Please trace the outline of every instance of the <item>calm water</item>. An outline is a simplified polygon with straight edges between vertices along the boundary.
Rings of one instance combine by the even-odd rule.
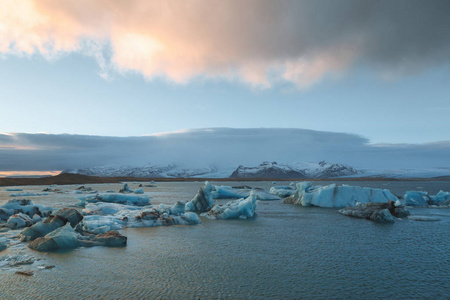
[[[55,269],[36,271],[33,277],[15,275],[13,270],[0,270],[0,297],[7,299],[66,298],[165,298],[182,299],[235,298],[274,299],[315,298],[320,299],[338,298],[371,299],[387,298],[400,299],[450,299],[450,209],[411,209],[412,214],[440,216],[441,222],[421,222],[401,219],[394,224],[377,224],[369,221],[341,216],[335,209],[307,208],[283,204],[279,201],[257,203],[257,217],[251,220],[204,220],[201,225],[151,228],[126,229],[121,232],[128,237],[128,246],[124,248],[83,248],[57,253],[41,254],[24,249],[37,258],[42,257],[46,264],[56,265]],[[178,200],[190,200],[202,183],[158,183],[157,188],[146,188],[152,197],[152,203],[173,203]],[[351,182],[347,184],[387,188],[399,195],[408,190],[425,190],[433,194],[441,189],[450,191],[450,182]],[[36,202],[60,207],[77,204],[73,195],[62,194],[31,198]],[[230,183],[224,185],[249,185],[269,189],[271,182]],[[118,190],[121,185],[89,185],[100,190]],[[0,192],[0,205],[8,196],[3,187]],[[28,190],[37,190],[43,187],[24,187]],[[74,186],[62,186],[66,189],[74,189]],[[0,255],[9,254],[5,250]]]

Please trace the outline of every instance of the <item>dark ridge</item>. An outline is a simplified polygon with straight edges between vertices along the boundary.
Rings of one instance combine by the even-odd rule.
[[[99,177],[74,174],[63,173],[55,176],[40,178],[0,178],[0,186],[14,186],[37,185],[50,185],[55,184],[59,185],[80,184],[109,183],[118,183],[126,181],[147,182],[154,180],[160,182],[180,182],[211,181],[276,181],[280,182],[285,181],[355,181],[433,181],[450,181],[450,177],[424,178],[415,178],[401,179],[395,178],[373,177],[343,178],[269,178],[229,178],[147,178],[125,177]]]

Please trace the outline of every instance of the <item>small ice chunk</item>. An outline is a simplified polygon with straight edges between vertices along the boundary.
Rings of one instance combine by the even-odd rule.
[[[135,190],[134,193],[137,194],[144,194],[144,192],[143,188],[139,188]]]

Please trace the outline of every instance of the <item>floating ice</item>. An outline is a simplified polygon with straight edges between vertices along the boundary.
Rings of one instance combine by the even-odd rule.
[[[0,207],[0,220],[8,220],[10,216],[18,213],[22,213],[26,214],[31,217],[37,214],[37,215],[45,217],[51,214],[53,209],[52,208],[41,205],[34,204],[33,201],[26,199],[12,199]]]
[[[379,189],[345,185],[341,186],[337,186],[333,184],[325,186],[313,186],[311,182],[301,182],[296,185],[297,189],[293,195],[285,199],[284,203],[306,206],[333,207],[342,207],[355,206],[357,202],[361,203],[376,202],[388,202],[388,200],[396,201],[399,199],[387,189]]]
[[[144,192],[143,188],[139,188],[135,190],[134,193],[137,194],[144,194]]]
[[[213,219],[228,219],[245,218],[249,218],[253,217],[255,213],[257,196],[255,194],[251,193],[249,197],[231,201],[223,205],[216,205],[209,211],[200,215],[206,217]]]
[[[162,204],[158,207],[145,207],[138,209],[123,209],[111,215],[87,215],[84,219],[84,225],[87,230],[97,234],[106,232],[110,230],[118,230],[127,227],[151,227],[158,226],[181,225],[193,225],[201,222],[196,213],[184,213],[184,202],[178,202],[172,206],[169,206]]]
[[[145,206],[150,204],[150,199],[148,195],[135,195],[116,193],[100,193],[95,195],[81,196],[77,198],[82,202],[80,204],[84,206],[86,202],[90,203],[103,202],[117,203],[121,204],[141,206]]]
[[[428,206],[432,201],[431,197],[429,196],[427,192],[419,191],[407,191],[404,196],[404,198],[406,201],[406,205],[409,206]]]
[[[32,225],[33,224],[33,220],[27,215],[22,213],[17,213],[19,214],[15,214],[10,217],[7,222],[8,227],[15,229],[19,228],[28,227]]]
[[[441,190],[438,194],[433,197],[434,198],[433,201],[434,203],[440,206],[450,206],[450,192],[446,192]]]
[[[34,240],[29,244],[29,248],[39,251],[50,251],[58,249],[76,248],[78,244],[77,239],[79,234],[75,232],[71,225],[69,223],[49,233],[44,237],[40,237]]]
[[[284,198],[292,195],[295,193],[296,189],[295,190],[295,185],[291,185],[287,186],[275,186],[270,188],[269,192],[278,196],[279,197]]]
[[[23,191],[23,189],[17,188],[6,188],[6,191],[11,191],[9,192],[16,191]]]
[[[126,183],[125,182],[122,188],[119,192],[120,193],[131,193],[135,192],[129,187],[130,186]]]
[[[212,194],[213,187],[210,183],[209,181],[206,181],[203,187],[199,189],[199,190],[196,196],[190,201],[186,203],[185,210],[190,211],[195,211],[204,212],[210,210],[214,205],[214,200]]]
[[[44,196],[49,194],[47,193],[35,193],[26,192],[22,193],[13,193],[8,196],[11,197],[27,197],[40,196]]]
[[[265,201],[270,200],[280,200],[280,198],[276,195],[268,193],[261,189],[239,189],[228,186],[213,186],[212,195],[214,199],[236,199],[245,198],[249,197],[252,191],[257,198],[257,200]]]
[[[22,231],[19,236],[21,241],[31,241],[39,237],[42,237],[55,230],[63,226],[68,223],[74,228],[84,217],[75,209],[68,208],[64,208],[57,211],[55,215],[50,216],[43,222],[39,222],[30,227],[27,228]]]
[[[10,242],[9,239],[8,239],[4,237],[0,237],[0,251],[2,251],[6,249],[9,245]]]
[[[139,210],[142,208],[141,207],[130,205],[126,205],[114,203],[96,202],[98,203],[92,203],[86,204],[86,208],[82,210],[83,215],[91,215],[95,214],[100,215],[110,215],[118,213],[119,211],[128,210]]]

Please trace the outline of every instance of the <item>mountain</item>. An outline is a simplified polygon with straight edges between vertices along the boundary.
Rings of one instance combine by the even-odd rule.
[[[232,173],[232,169],[220,170],[215,166],[211,166],[203,168],[185,168],[172,164],[161,166],[148,164],[142,167],[118,166],[101,166],[62,171],[64,173],[104,177],[126,177],[149,178],[233,178],[328,178],[354,175],[359,173],[350,166],[339,164],[331,164],[323,161],[318,163],[306,163],[278,164],[275,162],[264,162],[260,165],[256,167],[245,167],[241,165]]]
[[[258,166],[254,167],[246,167],[241,165],[231,174],[230,178],[330,178],[355,175],[359,172],[351,167],[346,165],[322,161],[317,163],[311,162],[306,163],[300,162],[289,164],[279,164],[275,162],[264,162]]]
[[[172,178],[206,177],[217,177],[217,168],[214,166],[203,168],[198,168],[188,169],[179,167],[173,164],[170,164],[165,166],[147,165],[141,167],[119,166],[104,166],[90,167],[78,169],[64,170],[62,173],[76,174],[103,177],[125,177],[148,178],[159,178],[163,177]]]

